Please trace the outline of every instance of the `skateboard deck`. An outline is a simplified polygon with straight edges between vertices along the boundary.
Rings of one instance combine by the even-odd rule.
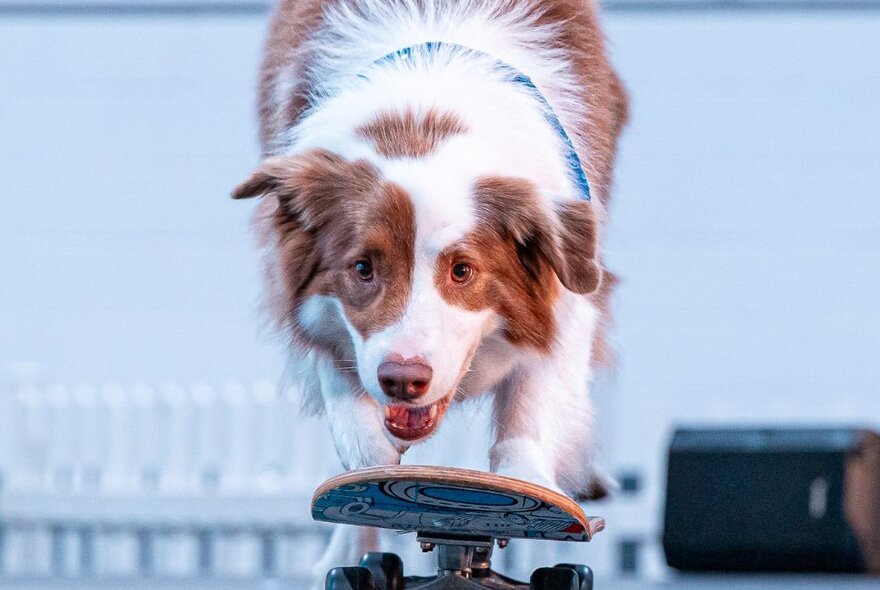
[[[526,538],[588,542],[595,533],[604,528],[604,520],[597,517],[587,517],[577,503],[566,496],[544,487],[506,476],[473,470],[430,466],[381,466],[351,471],[329,479],[318,488],[312,499],[312,517],[319,521],[393,529],[406,532],[510,538]]]

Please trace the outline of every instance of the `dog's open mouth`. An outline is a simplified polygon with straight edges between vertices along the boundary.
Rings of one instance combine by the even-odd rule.
[[[395,437],[404,441],[412,441],[423,438],[431,434],[439,425],[450,402],[450,398],[445,398],[428,406],[416,407],[401,405],[384,406],[384,423],[387,430]]]

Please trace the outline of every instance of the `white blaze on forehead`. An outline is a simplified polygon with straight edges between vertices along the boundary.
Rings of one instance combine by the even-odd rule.
[[[393,159],[384,163],[383,171],[388,180],[399,185],[409,194],[413,204],[416,223],[413,273],[409,300],[399,321],[367,338],[363,347],[363,368],[361,375],[369,391],[375,378],[375,369],[391,353],[405,358],[420,357],[432,367],[433,376],[429,392],[420,403],[429,404],[439,400],[453,392],[483,334],[485,325],[494,316],[490,310],[474,312],[450,304],[444,300],[436,284],[438,254],[466,238],[475,228],[475,218],[471,174],[468,167],[443,156],[444,152],[419,159]]]
[[[492,310],[471,311],[449,304],[442,297],[436,286],[434,258],[429,256],[418,256],[415,264],[411,294],[404,313],[398,322],[368,337],[363,344],[359,373],[366,388],[371,392],[379,392],[376,370],[389,354],[410,358],[418,357],[432,368],[432,380],[427,394],[419,400],[419,405],[429,405],[454,394],[461,379],[468,368],[471,358],[489,326],[495,326]]]
[[[463,239],[474,229],[475,221],[474,201],[472,196],[474,176],[467,163],[458,161],[458,158],[443,158],[450,152],[444,151],[439,154],[417,159],[391,159],[383,164],[383,173],[388,180],[402,187],[409,195],[414,207],[416,231],[415,258],[417,267],[422,258],[434,258],[445,248]]]

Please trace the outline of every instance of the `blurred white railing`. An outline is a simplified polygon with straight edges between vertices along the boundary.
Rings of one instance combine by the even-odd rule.
[[[35,385],[21,384],[0,392],[0,576],[66,575],[297,576],[310,570],[302,564],[313,563],[328,531],[308,518],[308,501],[315,484],[338,469],[329,451],[325,425],[298,417],[298,399],[282,393],[271,383],[213,385],[202,382],[191,386]]]
[[[298,578],[308,575],[327,538],[329,528],[311,521],[308,510],[310,496],[316,485],[340,469],[324,422],[300,416],[298,394],[281,391],[271,382],[149,386],[37,384],[22,382],[0,390],[0,577],[36,577],[40,576]],[[656,536],[655,515],[626,495],[614,503],[593,507],[616,524],[587,548],[574,544],[515,542],[496,557],[497,566],[515,575],[526,575],[532,567],[559,560],[588,562],[600,571],[616,571],[625,551],[644,546],[645,535]],[[486,463],[486,423],[479,407],[452,415],[437,438],[407,454],[407,462],[437,462],[480,468]],[[387,535],[383,547],[401,553],[412,573],[425,573],[431,569],[431,558],[419,555],[413,538]],[[626,515],[627,526],[615,514]]]
[[[237,382],[216,386],[202,382],[188,387],[175,384],[155,387],[142,384],[129,387],[80,385],[16,386],[0,400],[0,465],[4,471],[7,491],[24,492],[140,494],[146,493],[183,495],[300,492],[313,483],[304,473],[318,478],[333,472],[334,467],[313,450],[328,442],[324,426],[298,417],[298,398],[280,393],[276,385],[266,382],[245,386]]]

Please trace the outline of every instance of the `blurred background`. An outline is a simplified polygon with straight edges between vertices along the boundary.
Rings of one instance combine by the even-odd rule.
[[[260,311],[260,258],[248,227],[254,204],[230,201],[228,193],[258,162],[255,109],[256,74],[271,4],[267,1],[201,0],[112,0],[21,2],[0,0],[0,588],[298,588],[326,539],[327,529],[309,521],[308,501],[316,483],[341,470],[321,420],[298,418],[298,394],[283,386],[283,347]],[[632,96],[632,117],[621,144],[607,248],[608,265],[623,279],[614,301],[617,368],[596,385],[602,464],[623,486],[612,500],[585,507],[605,517],[609,527],[588,546],[515,541],[496,558],[503,570],[518,575],[560,560],[590,563],[604,587],[700,583],[673,577],[660,552],[666,452],[675,424],[880,426],[880,1],[608,0],[603,17],[612,59]],[[487,468],[484,404],[459,409],[429,444],[406,455],[405,460]],[[391,538],[412,572],[432,569],[409,536]]]

